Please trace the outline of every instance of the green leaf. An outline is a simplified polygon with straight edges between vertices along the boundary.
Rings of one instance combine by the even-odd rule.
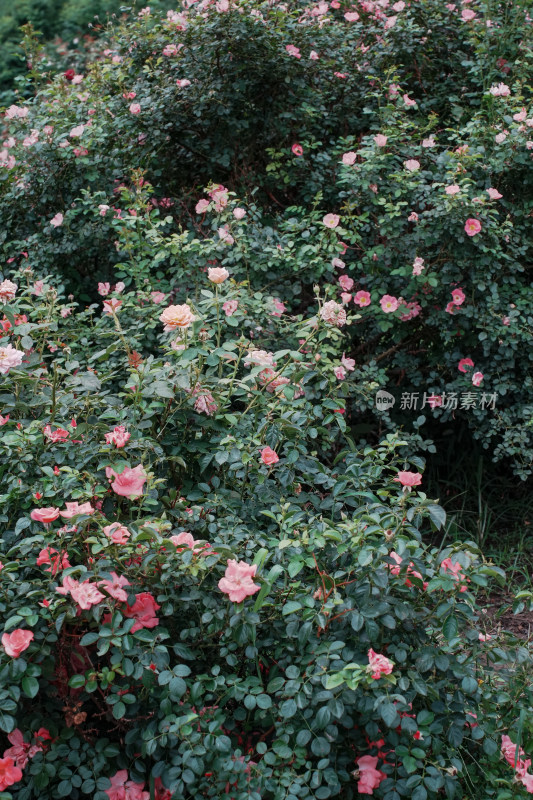
[[[438,530],[443,528],[445,524],[446,520],[446,512],[441,506],[437,505],[428,505],[427,507],[429,514],[431,520],[437,529]]]
[[[126,712],[126,706],[122,701],[118,701],[120,702],[115,703],[112,710],[113,716],[117,720],[123,718]]]
[[[453,615],[451,615],[446,618],[442,628],[444,636],[449,640],[453,638],[457,635],[458,631],[458,623],[457,618]]]
[[[38,694],[39,690],[39,682],[36,678],[27,676],[22,679],[22,688],[24,692],[28,697],[33,698]]]

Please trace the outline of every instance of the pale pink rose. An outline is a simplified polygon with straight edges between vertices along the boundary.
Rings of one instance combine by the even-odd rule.
[[[23,359],[23,352],[15,349],[11,344],[4,347],[0,347],[0,374],[7,374],[10,369],[20,366]]]
[[[411,222],[417,222],[419,218],[417,213],[412,211],[408,217],[408,221]]]
[[[319,59],[319,56],[317,52],[313,50],[310,53],[309,57],[311,60],[315,60],[315,61]]]
[[[197,203],[195,209],[196,213],[198,214],[202,214],[206,212],[209,207],[210,202],[206,199],[200,199]]]
[[[233,315],[239,306],[239,302],[236,300],[228,300],[223,303],[222,307],[225,313],[228,317]]]
[[[393,480],[400,483],[403,487],[407,487],[412,488],[412,487],[420,485],[422,481],[422,474],[405,471],[400,471],[397,476]]]
[[[465,299],[465,295],[462,289],[459,287],[452,291],[452,301],[454,305],[459,306],[463,304]]]
[[[473,10],[469,9],[463,9],[461,12],[461,18],[465,21],[471,21],[476,17],[476,13]]]
[[[392,7],[396,12],[400,12],[404,10],[406,6],[403,0],[398,0],[398,2],[394,3]]]
[[[335,366],[334,371],[335,377],[339,380],[344,380],[347,376],[347,374],[343,366]]]
[[[327,323],[339,327],[343,327],[346,323],[346,313],[343,307],[339,304],[332,300],[325,303],[320,310],[320,317]]]
[[[227,280],[229,276],[229,272],[224,268],[209,268],[208,273],[208,279],[212,282],[217,285],[222,283]]]
[[[348,371],[353,371],[355,368],[355,360],[345,356],[345,354],[343,353],[341,361],[343,367]]]
[[[373,137],[375,142],[376,146],[380,147],[384,147],[387,143],[388,137],[382,134],[377,134],[377,135]]]
[[[419,257],[414,258],[412,274],[414,276],[419,276],[422,272],[424,268],[424,259],[423,259]]]
[[[469,218],[465,223],[464,229],[468,236],[472,237],[476,235],[481,231],[482,227],[480,221],[474,218]]]
[[[394,666],[393,662],[388,659],[384,655],[375,653],[373,649],[369,649],[368,654],[369,664],[367,670],[372,673],[372,678],[376,680],[379,679],[383,675],[391,674]]]
[[[157,603],[151,593],[145,592],[135,595],[135,601],[132,607],[128,605],[122,612],[125,617],[130,618],[134,618],[135,622],[131,630],[134,633],[142,628],[153,628],[159,625],[159,620],[155,612],[161,608]]]
[[[271,448],[267,446],[261,450],[261,459],[263,463],[268,466],[271,466],[275,464],[279,461],[279,457],[275,451]]]
[[[333,214],[327,214],[322,221],[325,226],[331,229],[335,229],[339,225],[340,219],[339,215]]]
[[[71,586],[69,591],[72,598],[82,610],[89,610],[93,605],[97,605],[106,597],[98,589],[96,585],[92,584],[89,580],[86,580],[76,586]]]
[[[144,783],[139,784],[132,781],[128,780],[128,774],[127,770],[120,770],[110,779],[111,783],[111,787],[105,790],[110,800],[150,800],[150,793],[147,791],[143,791]]]
[[[343,305],[348,305],[352,298],[351,294],[347,292],[341,292],[341,300]]]
[[[348,165],[353,165],[355,162],[357,158],[357,153],[353,151],[350,151],[343,154],[342,159],[343,164]]]
[[[275,393],[277,389],[290,383],[289,379],[280,375],[270,368],[265,368],[259,375],[259,379],[269,393]]]
[[[474,367],[474,363],[472,359],[470,358],[463,358],[459,361],[458,366],[458,370],[464,373],[467,371],[466,367]]]
[[[183,548],[184,547],[194,549],[195,544],[195,540],[190,532],[183,531],[176,535],[171,536],[170,541],[177,547]]]
[[[10,416],[9,414],[5,416],[0,415],[0,427],[6,425],[9,420]]]
[[[291,148],[292,153],[297,156],[299,157],[303,155],[303,149],[302,145],[298,143],[294,143]]]
[[[388,295],[384,295],[380,300],[380,304],[382,309],[385,313],[391,313],[397,310],[399,304],[398,299],[392,296]]]
[[[412,172],[417,171],[420,167],[420,163],[418,160],[414,159],[410,159],[406,161],[405,160],[404,165],[406,170]]]
[[[141,107],[139,103],[133,103],[129,106],[129,110],[131,114],[136,115],[140,113],[141,111]]]
[[[354,11],[350,11],[352,12],[347,12],[344,14],[344,18],[349,22],[354,22],[359,20],[359,14]]]
[[[497,189],[493,188],[490,188],[486,190],[491,200],[497,200],[502,198],[503,196]]]
[[[511,92],[510,87],[503,83],[499,83],[499,84],[491,86],[489,90],[490,94],[496,97],[503,97],[510,96]]]
[[[521,111],[513,115],[513,120],[517,121],[518,122],[522,122],[526,120],[527,116],[527,112],[525,107],[522,107]]]
[[[272,316],[280,317],[286,310],[286,306],[283,302],[276,298],[272,298],[272,302],[274,306],[275,310],[271,312]]]
[[[352,289],[354,284],[354,280],[349,276],[344,274],[339,277],[338,281],[344,291],[348,292]]]
[[[178,329],[186,329],[194,322],[196,318],[187,304],[181,305],[172,305],[163,311],[159,318],[165,325],[164,330],[168,332]]]
[[[479,633],[478,638],[478,640],[482,642],[489,641],[493,639],[493,636],[486,634]]]
[[[17,658],[29,647],[30,643],[34,638],[34,632],[22,629],[16,629],[11,633],[4,633],[2,636],[1,641],[7,655],[13,658]]]
[[[230,245],[234,244],[234,237],[229,233],[228,224],[219,228],[217,232],[220,238],[221,242],[226,243],[224,244]]]
[[[289,55],[293,56],[299,59],[301,58],[301,54],[300,53],[299,48],[293,45],[286,45],[285,49]]]
[[[262,350],[253,350],[244,358],[244,366],[259,366],[266,367],[273,366],[275,363],[273,353]]]
[[[122,301],[115,298],[111,298],[103,301],[103,314],[116,314],[122,305]]]
[[[193,393],[196,397],[194,404],[195,411],[206,414],[207,416],[211,416],[218,410],[218,406],[212,395],[208,390],[197,388]]]
[[[461,190],[460,186],[453,184],[455,185],[449,185],[445,187],[445,191],[448,195],[452,196],[459,193]]]
[[[125,283],[124,283],[120,281],[115,286],[114,291],[119,294],[123,292],[126,287],[125,288]]]
[[[167,296],[163,293],[158,291],[154,291],[150,293],[150,295],[155,304],[159,304],[165,300]]]
[[[128,594],[123,587],[130,585],[129,581],[123,576],[119,576],[114,572],[110,572],[111,580],[107,579],[103,579],[97,583],[112,597],[117,600],[123,602],[127,602]]]
[[[431,148],[435,146],[435,140],[433,135],[431,135],[431,136],[422,140],[422,147],[427,148]]]
[[[386,778],[385,774],[377,769],[378,757],[367,755],[359,758],[356,761],[358,767],[359,777],[357,788],[358,794],[368,794],[372,795],[375,788],[379,787],[380,783]]]
[[[240,221],[241,220],[246,216],[246,210],[242,208],[238,207],[237,207],[233,209],[233,215],[235,219]]]
[[[46,507],[48,508],[35,509],[31,512],[30,516],[32,520],[40,522],[46,525],[50,524],[52,522],[58,518],[60,514],[59,508],[53,507]]]
[[[176,81],[176,85],[180,88],[185,88],[191,85],[191,81],[188,79],[177,79]]]
[[[391,29],[396,26],[397,20],[397,16],[392,16],[385,19],[385,29]],[[406,101],[406,105],[409,105],[416,104],[413,100],[408,103]],[[406,94],[405,96],[404,94],[404,102],[405,100]]]
[[[26,118],[29,112],[29,108],[25,107],[19,107],[15,105],[11,105],[5,112],[5,119],[21,119]]]
[[[73,128],[70,132],[69,136],[72,138],[77,138],[81,137],[84,131],[85,127],[83,124]]]
[[[50,220],[50,224],[54,227],[58,227],[62,225],[64,220],[64,217],[62,213],[58,213]]]
[[[507,137],[507,133],[508,132],[504,131],[495,136],[495,142],[499,144],[503,143]]]
[[[261,589],[258,584],[252,583],[257,571],[257,564],[250,565],[242,561],[228,560],[224,577],[219,580],[218,586],[221,591],[229,596],[230,601],[239,603],[244,601],[246,597],[251,596]]]
[[[404,104],[408,107],[411,107],[416,106],[416,101],[411,98],[406,94],[404,94],[403,97]]]
[[[472,382],[474,386],[479,386],[483,380],[484,377],[482,372],[475,372],[472,377]]]
[[[98,283],[98,292],[101,296],[105,297],[110,293],[111,289],[110,283],[106,282],[106,283],[99,282],[101,283]]]
[[[132,500],[142,496],[144,484],[148,477],[141,463],[134,468],[125,467],[120,474],[110,467],[106,467],[106,475],[108,479],[114,479],[111,483],[111,487],[116,494]]]
[[[14,299],[18,286],[6,278],[0,285],[0,301],[6,303]]]
[[[331,265],[335,268],[339,269],[343,269],[345,266],[345,262],[343,261],[339,258],[333,258],[331,262]]]
[[[131,535],[127,528],[119,523],[115,522],[103,528],[103,532],[110,540],[114,544],[126,544]]]
[[[125,446],[131,436],[124,426],[117,426],[110,432],[105,434],[105,439],[107,444],[115,444],[116,448],[121,448]]]
[[[177,55],[179,51],[177,46],[174,44],[169,44],[164,47],[162,51],[162,55],[168,57]]]
[[[354,303],[360,306],[360,307],[364,307],[370,305],[371,301],[371,296],[369,292],[363,290],[359,290],[354,297]]]
[[[99,204],[98,209],[99,209],[99,213],[101,216],[105,216],[107,212],[110,208],[110,206],[106,204]]]

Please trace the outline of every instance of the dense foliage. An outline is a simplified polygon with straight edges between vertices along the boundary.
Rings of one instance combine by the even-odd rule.
[[[436,545],[430,534],[443,529],[446,514],[424,485],[428,422],[467,426],[491,453],[526,478],[531,466],[531,252],[531,69],[527,4],[373,3],[189,1],[163,17],[146,7],[91,47],[89,60],[51,62],[28,33],[31,96],[6,108],[0,158],[1,247],[6,265],[0,287],[1,602],[4,624],[0,650],[0,798],[135,800],[208,797],[226,800],[292,800],[373,794],[386,800],[452,798],[509,800],[533,792],[528,753],[533,752],[529,650],[499,631],[479,609],[479,595],[503,575],[473,543]]]

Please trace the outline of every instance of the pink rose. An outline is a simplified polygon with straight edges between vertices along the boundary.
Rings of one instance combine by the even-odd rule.
[[[340,219],[339,215],[333,214],[327,214],[322,221],[325,226],[331,229],[335,229],[339,225]]]
[[[238,207],[237,207],[233,209],[233,215],[235,219],[240,221],[241,220],[246,216],[246,210],[242,208]]]
[[[23,352],[13,348],[11,344],[4,347],[0,347],[0,374],[7,374],[10,369],[20,366],[23,359]]]
[[[110,283],[106,282],[106,283],[99,282],[101,283],[98,283],[98,292],[101,296],[106,297],[109,293],[111,289]]]
[[[462,289],[459,287],[452,291],[452,300],[453,304],[459,306],[463,304],[465,299],[465,295]]]
[[[14,761],[8,757],[0,758],[0,791],[4,792],[6,788],[21,780],[23,775],[22,770],[17,766],[15,766]]]
[[[294,143],[291,149],[293,154],[299,157],[303,155],[303,149],[302,145],[298,143]]]
[[[220,579],[218,586],[221,591],[229,596],[230,601],[239,603],[244,601],[247,596],[253,596],[261,587],[252,581],[257,571],[257,564],[250,565],[243,561],[239,562],[235,560],[228,560],[224,577]]]
[[[0,300],[5,303],[14,300],[15,296],[18,286],[9,280],[7,279],[0,284]]]
[[[184,329],[189,327],[194,322],[196,318],[188,305],[184,304],[182,305],[172,305],[163,311],[159,318],[165,325],[164,330],[168,332],[177,329]]]
[[[490,188],[486,190],[491,200],[497,200],[502,198],[503,196],[497,189],[493,188]]]
[[[111,783],[111,787],[105,790],[110,800],[150,800],[150,793],[147,791],[143,791],[144,783],[139,784],[127,779],[129,778],[127,770],[120,770],[114,776],[110,778]]]
[[[301,54],[300,53],[299,48],[293,45],[287,45],[285,48],[288,54],[295,57],[299,59],[301,58]]]
[[[31,631],[20,629],[15,629],[11,634],[7,633],[3,633],[1,640],[3,646],[7,654],[13,658],[17,658],[29,647],[30,643],[34,638],[34,633]]]
[[[49,524],[58,518],[60,513],[59,508],[51,507],[46,508],[35,509],[31,512],[30,516],[32,520],[44,523],[45,524]]]
[[[480,386],[481,382],[482,382],[484,377],[483,373],[479,372],[475,372],[472,377],[472,382],[475,387]]]
[[[374,141],[377,147],[382,147],[386,146],[388,137],[382,134],[378,134],[374,137]]]
[[[64,220],[64,218],[63,214],[59,213],[58,213],[50,220],[50,224],[54,227],[58,227],[62,225]]]
[[[206,212],[209,207],[210,201],[206,199],[200,199],[197,203],[195,207],[195,210],[197,214],[202,214]]]
[[[470,358],[463,358],[459,361],[458,366],[458,370],[464,373],[468,370],[465,369],[468,367],[474,367],[474,363],[472,359]]]
[[[482,227],[480,221],[474,218],[468,218],[465,224],[464,229],[468,236],[473,237],[481,231]]]
[[[229,276],[229,272],[224,268],[209,268],[208,273],[208,279],[215,284],[218,285],[222,283],[227,280]]]
[[[116,494],[132,500],[142,496],[144,484],[147,479],[147,475],[141,463],[140,464],[133,468],[124,467],[123,471],[119,474],[114,471],[111,467],[106,467],[106,475],[109,479],[114,478],[111,483],[111,487]]]
[[[129,107],[129,109],[130,113],[135,115],[140,113],[141,109],[141,107],[139,103],[132,103]]]
[[[131,535],[127,528],[119,523],[115,522],[103,528],[103,532],[110,540],[114,544],[126,544]]]
[[[355,360],[345,356],[345,354],[343,353],[341,361],[343,367],[348,371],[353,371],[355,368]]]
[[[343,366],[336,366],[335,368],[334,366],[334,371],[335,377],[339,380],[343,380],[345,379],[347,375],[346,371]]]
[[[380,679],[382,675],[386,675],[391,674],[394,666],[393,662],[386,658],[384,655],[375,653],[373,649],[369,649],[368,654],[369,664],[367,670],[372,673],[372,678],[376,680]]]
[[[325,303],[320,310],[320,317],[327,323],[339,327],[343,327],[346,323],[346,313],[343,307],[339,304],[332,300]]]
[[[382,309],[385,313],[391,313],[397,310],[399,304],[398,299],[392,296],[388,295],[384,295],[380,300],[380,304]]]
[[[357,153],[352,151],[350,151],[343,154],[342,159],[343,164],[348,165],[353,165],[355,162],[357,158]]]
[[[420,167],[420,163],[418,160],[414,159],[410,159],[406,161],[405,160],[404,165],[406,170],[412,172],[416,171],[421,168]]]
[[[371,302],[371,298],[370,293],[366,291],[360,290],[355,294],[354,299],[354,303],[362,307],[368,306]]]
[[[125,446],[131,436],[124,426],[117,426],[110,432],[105,434],[105,439],[107,444],[115,444],[116,448],[121,448]]]
[[[394,481],[400,483],[404,487],[409,487],[409,488],[420,485],[422,481],[422,477],[419,473],[415,473],[406,471],[400,471]]]
[[[129,581],[123,576],[119,576],[114,572],[110,572],[111,580],[107,579],[100,580],[98,585],[102,587],[111,597],[121,602],[126,602],[128,598],[128,594],[123,587],[130,585]]]
[[[339,283],[344,291],[348,292],[352,289],[354,284],[354,280],[347,275],[344,274],[339,277]]]
[[[142,628],[153,628],[159,625],[159,621],[156,615],[156,611],[160,609],[160,605],[157,604],[153,596],[148,592],[137,594],[133,606],[128,606],[123,611],[124,616],[128,618],[134,618],[135,622],[131,630],[132,634]]]
[[[222,307],[225,313],[228,317],[233,315],[237,309],[239,304],[237,300],[229,300],[223,303]]]
[[[91,515],[95,513],[95,509],[91,506],[90,502],[80,504],[77,502],[65,502],[66,510],[60,512],[61,516],[66,519],[70,519],[76,516],[83,515]]]
[[[359,758],[356,761],[358,767],[359,777],[357,788],[358,794],[373,794],[373,790],[386,778],[386,774],[376,769],[379,757],[367,755]]]
[[[275,464],[280,460],[277,454],[274,450],[267,446],[267,447],[263,448],[261,452],[261,459],[263,463],[268,466],[271,466]]]

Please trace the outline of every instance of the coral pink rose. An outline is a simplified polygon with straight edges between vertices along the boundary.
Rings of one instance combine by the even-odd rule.
[[[474,363],[472,359],[470,358],[463,358],[459,361],[458,366],[458,370],[464,373],[468,370],[465,369],[468,367],[474,367]]]
[[[9,786],[21,780],[23,774],[21,769],[15,765],[13,759],[9,758],[0,758],[0,791],[3,792]]]
[[[474,218],[469,218],[465,223],[464,229],[468,236],[472,237],[476,235],[481,231],[482,227],[480,221]]]
[[[359,778],[357,786],[357,790],[359,794],[373,794],[373,790],[386,778],[386,774],[376,769],[379,757],[367,755],[358,758],[356,762],[358,767],[359,774]]]
[[[260,586],[254,583],[252,579],[255,577],[257,570],[257,564],[250,565],[245,562],[239,562],[235,560],[228,560],[224,577],[220,579],[218,586],[221,591],[229,596],[230,601],[239,603],[244,601],[247,596],[251,596],[259,590]]]
[[[121,473],[119,474],[109,467],[106,468],[106,475],[109,479],[114,478],[111,484],[113,491],[118,495],[132,499],[136,499],[142,495],[144,484],[147,479],[147,475],[141,463],[140,464],[133,468],[125,467]]]
[[[95,513],[95,509],[91,506],[90,502],[80,504],[77,502],[65,502],[66,510],[60,512],[61,516],[66,519],[70,519],[76,516],[81,515],[91,515]]]
[[[369,649],[368,654],[369,664],[367,670],[372,673],[372,678],[376,680],[380,678],[383,675],[391,674],[394,666],[393,662],[386,658],[384,655],[375,653],[373,649]]]
[[[150,793],[147,791],[143,791],[144,783],[139,784],[127,779],[129,778],[127,770],[120,770],[114,776],[110,778],[111,783],[111,787],[105,791],[110,800],[150,800]]]
[[[422,474],[405,471],[400,471],[394,481],[400,483],[404,487],[412,487],[420,485],[422,481]]]
[[[117,522],[115,522],[103,528],[103,532],[110,540],[113,544],[126,544],[131,535],[128,529],[124,526]]]
[[[17,658],[29,647],[30,643],[34,638],[34,633],[31,631],[20,629],[15,629],[11,634],[7,633],[3,633],[1,640],[3,646],[7,654],[13,658]]]
[[[267,446],[267,447],[263,448],[261,452],[261,460],[265,465],[270,466],[278,462],[279,458],[277,454],[274,450]]]
[[[122,612],[125,617],[130,618],[134,618],[135,622],[131,630],[132,634],[142,628],[153,628],[159,625],[159,621],[156,615],[156,611],[160,609],[160,605],[157,604],[151,593],[147,592],[137,594],[133,606],[127,606]]]
[[[168,332],[177,329],[186,329],[197,319],[187,304],[182,305],[172,305],[166,308],[162,313],[159,318],[165,325],[164,330]]]
[[[124,426],[117,426],[110,432],[105,434],[105,439],[107,444],[115,444],[116,448],[121,448],[125,446],[131,436]]]
[[[46,508],[35,509],[31,512],[30,516],[32,520],[44,523],[45,524],[49,524],[58,518],[60,513],[59,508],[51,507]]]

